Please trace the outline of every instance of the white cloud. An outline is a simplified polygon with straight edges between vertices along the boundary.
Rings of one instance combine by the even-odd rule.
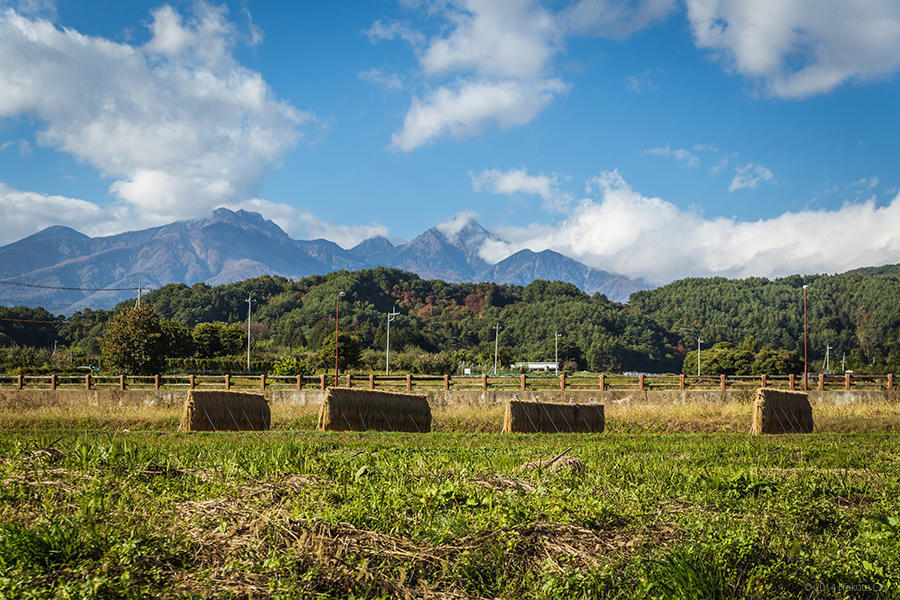
[[[13,189],[0,181],[0,212],[3,216],[3,224],[0,228],[0,244],[10,243],[44,228],[55,225],[66,225],[84,232],[100,233],[102,229],[97,226],[107,219],[108,215],[97,205],[86,201],[55,195],[47,195]]]
[[[423,100],[415,98],[405,118],[401,131],[393,134],[389,148],[393,150],[409,151],[447,135],[459,139],[480,134],[491,124],[503,129],[528,123],[558,95],[567,89],[567,85],[558,79],[549,79],[535,82],[509,81],[462,81],[453,86],[440,87]]]
[[[676,0],[580,0],[562,12],[562,17],[569,30],[576,33],[585,33],[605,37],[621,39],[627,38],[636,32],[664,20],[677,8]]]
[[[114,179],[109,189],[141,224],[163,223],[175,219],[204,215],[217,206],[252,196],[264,175],[277,166],[281,156],[301,138],[303,126],[315,126],[316,118],[276,98],[261,75],[242,67],[232,55],[236,35],[224,9],[197,3],[187,19],[167,5],[153,11],[149,26],[152,36],[145,46],[118,43],[102,38],[83,35],[71,29],[60,30],[48,21],[29,18],[9,9],[0,13],[0,117],[29,116],[44,126],[37,136],[38,143],[61,150],[97,168],[104,176]]]
[[[767,93],[781,98],[801,98],[827,92],[848,81],[870,79],[890,74],[900,69],[900,3],[892,0],[686,0],[688,15],[697,47],[711,49],[727,67],[760,83]]]
[[[55,0],[0,0],[0,10],[7,8],[11,8],[21,14],[33,17],[37,17],[54,20],[58,14]]]
[[[631,189],[616,170],[594,179],[591,186],[599,197],[583,199],[568,218],[556,224],[537,224],[523,228],[507,227],[497,231],[507,242],[484,243],[481,256],[492,263],[524,248],[535,250],[553,249],[595,267],[657,282],[667,282],[681,277],[718,275],[731,277],[780,276],[794,273],[837,272],[868,265],[900,262],[900,238],[895,234],[900,226],[900,193],[888,205],[879,207],[873,200],[845,205],[839,209],[786,213],[772,219],[744,222],[723,218],[707,219],[694,212],[684,211],[663,199],[645,197]]]
[[[491,169],[475,174],[470,173],[474,192],[479,192],[483,191],[511,196],[519,194],[529,194],[539,196],[544,202],[544,208],[560,211],[567,208],[571,200],[571,195],[560,190],[558,186],[558,177],[541,174],[531,175],[524,169],[512,169],[505,171]]]
[[[473,73],[481,77],[513,78],[524,80],[542,77],[546,73],[551,58],[558,51],[559,31],[557,23],[553,16],[531,0],[506,0],[499,2],[484,0],[466,0],[450,7],[445,16],[455,25],[449,35],[432,39],[420,59],[423,68],[428,75],[437,75],[460,72]]]
[[[372,43],[384,40],[389,40],[400,39],[415,47],[421,46],[425,41],[425,36],[420,32],[414,30],[407,25],[396,21],[385,23],[380,20],[376,20],[370,28],[364,32]]]
[[[363,81],[377,86],[389,91],[398,91],[403,89],[404,85],[402,78],[398,75],[394,73],[389,75],[385,74],[378,68],[372,68],[358,73],[358,77]]]
[[[225,206],[233,210],[245,209],[261,213],[264,217],[273,221],[293,238],[306,240],[323,238],[336,243],[343,248],[348,249],[369,238],[379,236],[387,236],[388,230],[384,225],[377,223],[371,223],[367,225],[352,225],[336,224],[326,221],[304,210],[287,204],[273,202],[257,198]]]
[[[667,146],[660,148],[656,148],[645,150],[643,154],[648,155],[652,155],[664,157],[671,157],[681,162],[685,163],[690,167],[696,167],[699,163],[699,157],[687,149],[674,148],[674,149],[667,145]]]
[[[452,218],[446,221],[440,223],[435,227],[452,241],[455,241],[460,232],[469,224],[474,221],[477,215],[473,212],[469,211],[463,211],[458,213]]]
[[[754,189],[762,182],[769,182],[773,180],[774,176],[771,170],[761,165],[752,163],[748,163],[736,169],[736,173],[729,186],[729,192],[745,189]]]

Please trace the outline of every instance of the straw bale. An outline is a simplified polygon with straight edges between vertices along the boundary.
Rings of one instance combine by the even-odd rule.
[[[432,417],[428,401],[424,395],[330,387],[320,408],[317,429],[325,431],[381,431],[430,432]]]
[[[271,423],[271,415],[269,406],[264,396],[260,394],[230,391],[220,391],[190,390],[187,395],[181,420],[181,430],[190,431],[202,431],[269,430]]]
[[[757,434],[764,433],[809,433],[814,431],[814,425],[811,406],[806,392],[783,390],[778,390],[770,388],[759,388],[756,392],[756,397],[751,428],[751,433]]]
[[[598,433],[603,432],[605,425],[604,406],[599,404],[588,404],[531,402],[512,400],[506,403],[503,428],[503,433]]]

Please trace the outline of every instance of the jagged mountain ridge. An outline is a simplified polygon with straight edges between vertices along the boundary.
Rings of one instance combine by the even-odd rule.
[[[415,272],[423,278],[451,281],[490,281],[526,285],[535,278],[568,281],[590,293],[601,292],[614,300],[625,301],[631,292],[649,287],[645,283],[595,269],[555,252],[523,250],[492,266],[478,254],[485,239],[498,239],[472,219],[459,224],[431,228],[408,243],[397,245],[382,237],[371,238],[348,250],[328,240],[295,240],[273,222],[254,212],[219,208],[208,218],[180,221],[158,227],[93,238],[66,227],[51,227],[0,248],[0,279],[57,287],[94,288],[100,291],[82,291],[0,285],[0,304],[42,306],[52,312],[69,313],[86,308],[107,308],[136,293],[118,288],[155,288],[171,283],[227,283],[267,274],[296,278],[343,269],[354,270],[380,266],[393,267]]]

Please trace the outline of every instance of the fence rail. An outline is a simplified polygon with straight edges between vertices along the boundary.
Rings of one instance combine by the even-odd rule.
[[[268,375],[197,375],[193,374],[136,376],[128,375],[0,375],[0,390],[44,389],[48,390],[75,389],[161,390],[166,389],[304,390],[323,389],[334,386],[393,391],[464,390],[586,390],[630,391],[661,390],[734,390],[762,387],[804,390],[802,375],[752,376],[621,375],[617,374],[531,375],[477,375],[455,376],[350,374],[338,376],[336,383],[333,375],[272,376]],[[847,374],[840,376],[812,375],[808,381],[808,390],[893,390],[893,375],[863,376]]]

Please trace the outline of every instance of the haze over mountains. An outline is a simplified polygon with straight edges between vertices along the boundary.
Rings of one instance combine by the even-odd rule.
[[[197,283],[222,284],[267,274],[296,278],[343,269],[353,270],[383,266],[409,270],[427,279],[440,279],[451,282],[480,281],[526,285],[535,279],[569,281],[590,294],[599,292],[616,301],[625,301],[632,292],[650,287],[646,282],[595,269],[553,251],[533,252],[525,249],[491,265],[478,254],[483,242],[496,237],[473,220],[431,228],[408,243],[396,246],[384,237],[371,238],[348,250],[328,240],[294,240],[276,224],[257,213],[218,208],[209,218],[181,221],[149,229],[93,238],[67,227],[54,226],[0,248],[0,279],[46,287],[28,287],[6,284],[0,286],[0,305],[41,306],[55,313],[69,313],[86,308],[107,308],[124,299],[135,296],[139,284],[152,289],[170,283]]]

